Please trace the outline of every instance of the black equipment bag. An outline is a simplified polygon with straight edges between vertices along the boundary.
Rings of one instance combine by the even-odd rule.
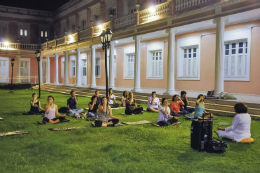
[[[198,119],[197,120],[193,120],[191,126],[191,148],[195,149],[193,150],[203,151],[207,150],[208,147],[211,142],[212,138],[212,126],[213,122],[212,120]]]
[[[61,113],[67,113],[69,111],[68,107],[61,107],[58,111]]]

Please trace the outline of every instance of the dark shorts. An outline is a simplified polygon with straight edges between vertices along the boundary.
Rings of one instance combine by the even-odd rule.
[[[102,121],[98,120],[96,120],[95,123],[95,127],[102,127]],[[107,122],[111,122],[112,120],[113,124],[112,126],[113,126],[119,122],[119,120],[117,119],[111,119]]]
[[[42,122],[45,124],[46,123],[50,121],[51,120],[46,117],[44,117]],[[52,121],[57,121],[55,120],[59,119],[61,123],[65,118],[63,117],[59,117],[57,118],[52,119]]]

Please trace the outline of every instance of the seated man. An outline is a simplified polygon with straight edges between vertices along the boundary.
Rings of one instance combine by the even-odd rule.
[[[147,111],[150,112],[155,112],[159,113],[159,109],[158,109],[160,105],[160,103],[159,98],[156,97],[156,93],[154,90],[152,93],[152,96],[148,98],[148,104]]]
[[[67,122],[70,120],[66,120],[65,117],[67,115],[63,114],[59,114],[58,111],[58,106],[54,104],[54,97],[52,96],[48,96],[48,104],[45,105],[45,115],[42,122],[38,122],[38,124],[53,124],[61,122]],[[59,116],[57,119],[56,116]]]
[[[188,112],[189,114],[193,114],[191,113],[195,111],[195,108],[187,108],[188,105],[189,107],[189,101],[188,100],[186,91],[181,91],[181,98],[184,104],[183,107],[180,108],[181,111],[184,110]]]
[[[87,113],[88,117],[95,117],[97,115],[97,111],[99,103],[98,105],[97,102],[97,97],[95,94],[93,97],[92,95],[91,102],[89,104],[88,115]]]
[[[41,106],[40,101],[37,100],[37,94],[35,93],[32,94],[33,100],[30,101],[30,104],[31,108],[29,112],[27,113],[28,115],[43,114],[45,113],[43,108]],[[41,110],[43,111],[40,111]]]
[[[69,113],[74,114],[74,115],[76,118],[80,118],[79,113],[83,112],[83,109],[77,109],[76,105],[78,104],[78,99],[76,98],[75,91],[72,91],[70,92],[71,96],[67,101],[67,106],[69,110]]]
[[[218,135],[222,137],[223,138],[227,138],[233,140],[234,140],[237,142],[239,142],[244,139],[252,137],[251,136],[250,130],[251,122],[251,117],[247,112],[247,106],[243,103],[236,103],[234,107],[236,114],[236,115],[233,120],[232,125],[229,127],[224,129],[219,127],[217,127],[218,133]]]
[[[108,103],[111,108],[117,108],[121,107],[121,104],[117,103],[115,95],[113,93],[113,89],[111,88],[109,88],[109,99]]]
[[[99,105],[100,104],[102,99],[99,95],[99,91],[97,90],[96,89],[95,94],[97,97],[97,104]]]

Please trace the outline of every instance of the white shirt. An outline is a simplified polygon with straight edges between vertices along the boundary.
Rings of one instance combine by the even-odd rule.
[[[151,103],[153,99],[153,97],[149,97],[148,100],[148,107],[149,107],[153,108],[158,109],[158,108],[160,104],[159,98],[155,97],[154,100],[154,102],[152,106]]]
[[[116,96],[112,94],[109,99],[109,103],[108,101],[109,104],[114,104],[115,97]]]
[[[49,108],[49,112],[47,112],[49,113],[45,112],[45,116],[44,117],[48,118],[50,120],[54,119],[55,117],[56,119],[56,109],[55,111],[56,107],[54,103],[53,105],[53,108]]]
[[[166,114],[164,114],[160,111],[163,110],[164,110],[166,109],[162,106],[160,106],[159,109],[159,114],[158,121],[157,122],[161,121],[165,121],[166,122],[169,120],[170,116],[169,117],[170,112],[170,108],[168,107],[167,106],[167,110]]]
[[[234,118],[231,126],[225,129],[225,132],[231,133],[230,132],[234,134],[234,140],[238,142],[240,142],[242,139],[251,137],[250,129],[251,123],[251,116],[247,113],[243,113],[241,114],[237,114]]]

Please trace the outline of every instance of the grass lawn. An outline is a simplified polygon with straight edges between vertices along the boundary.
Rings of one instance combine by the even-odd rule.
[[[5,132],[21,130],[29,132],[29,134],[13,136],[0,137],[0,173],[22,173],[33,172],[40,173],[44,172],[57,173],[65,173],[94,172],[98,173],[109,172],[113,173],[134,172],[163,172],[204,172],[228,173],[237,172],[259,172],[260,164],[260,143],[258,140],[260,136],[260,121],[252,121],[251,128],[252,137],[256,140],[253,144],[246,144],[234,143],[228,140],[228,145],[227,152],[223,154],[210,154],[203,152],[194,151],[190,146],[190,128],[191,122],[180,118],[179,122],[182,122],[182,127],[178,128],[172,126],[163,128],[152,126],[151,124],[141,125],[126,125],[119,127],[114,127],[95,128],[91,127],[91,122],[80,119],[75,119],[69,116],[70,122],[52,125],[37,125],[36,121],[42,121],[41,115],[21,115],[25,110],[29,110],[30,106],[31,94],[37,90],[15,90],[13,94],[8,93],[8,90],[0,90],[0,117],[4,118],[4,121],[0,121],[0,132]],[[156,122],[158,117],[157,113],[145,113],[141,115],[128,116],[119,114],[124,112],[124,108],[117,110],[113,110],[113,114],[117,117],[122,117],[124,122],[133,121],[146,120]],[[66,101],[70,96],[42,91],[42,99],[40,99],[42,106],[47,102],[47,95],[53,95],[55,99],[54,103],[61,107],[66,106]],[[69,131],[51,131],[47,130],[54,127],[87,127],[84,129]],[[90,98],[82,97],[78,97],[79,101],[78,108],[86,108]],[[213,128],[216,129],[218,122],[232,122],[232,118],[216,116],[219,120],[215,120]],[[145,109],[147,105],[144,104]]]

